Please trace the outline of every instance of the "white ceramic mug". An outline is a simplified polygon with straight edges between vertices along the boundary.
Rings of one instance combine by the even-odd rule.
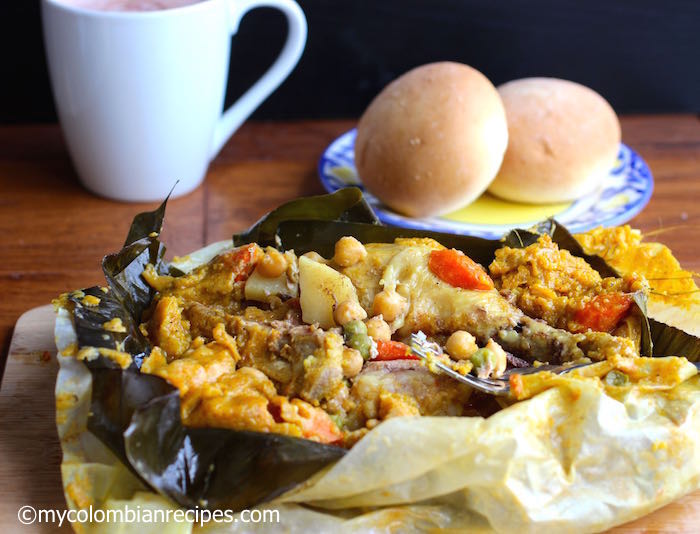
[[[238,127],[289,74],[300,58],[306,41],[307,27],[303,11],[293,0],[205,0],[180,8],[136,12],[87,10],[62,3],[58,0],[42,0],[42,18],[51,82],[60,121],[74,164],[84,185],[99,195],[126,201],[153,201],[163,199],[179,179],[172,196],[182,195],[196,188],[204,178],[208,164]],[[236,33],[240,20],[246,12],[257,7],[275,7],[286,15],[289,27],[288,37],[281,54],[267,72],[230,108],[222,113],[229,67],[231,36]]]

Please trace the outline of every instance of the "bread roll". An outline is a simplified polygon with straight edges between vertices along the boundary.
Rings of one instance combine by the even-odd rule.
[[[596,92],[582,85],[569,81],[551,78],[529,78],[507,82],[498,88],[506,110],[509,133],[509,143],[501,168],[488,191],[507,200],[531,203],[553,203],[577,199],[598,188],[616,162],[621,135],[619,121],[611,106]]]
[[[463,206],[476,198],[486,189],[499,169],[507,143],[507,128],[505,112],[496,89],[482,73],[466,65],[442,61],[415,68],[389,84],[371,103],[360,119],[355,147],[355,160],[360,177],[367,189],[392,209],[409,216],[420,217],[442,214]]]

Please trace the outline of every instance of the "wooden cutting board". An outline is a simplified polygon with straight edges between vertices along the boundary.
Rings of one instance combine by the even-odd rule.
[[[54,388],[58,366],[53,336],[54,311],[51,305],[29,310],[17,321],[10,346],[0,389],[0,532],[34,533],[53,532],[72,532],[70,526],[64,525],[60,530],[56,524],[34,524],[30,526],[22,525],[16,517],[21,506],[30,505],[37,509],[66,509],[66,504],[63,495],[60,474],[61,452],[54,419]]]
[[[22,315],[16,324],[0,389],[0,533],[71,532],[65,524],[59,531],[58,526],[49,524],[25,526],[18,522],[17,513],[22,506],[30,505],[37,509],[65,509],[60,477],[61,453],[54,420],[54,386],[58,367],[53,338],[53,310],[51,306],[45,306],[28,311]],[[700,532],[700,491],[697,491],[645,517],[612,530],[615,534],[683,532]]]

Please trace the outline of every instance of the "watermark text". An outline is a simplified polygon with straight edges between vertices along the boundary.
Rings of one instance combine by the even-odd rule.
[[[144,523],[148,524],[169,523],[187,523],[203,525],[211,522],[218,523],[280,523],[280,515],[279,510],[272,509],[256,510],[244,510],[238,513],[228,510],[211,510],[198,508],[192,509],[176,509],[146,508],[139,505],[133,507],[127,506],[123,508],[113,509],[95,508],[91,505],[87,508],[77,510],[73,509],[37,509],[30,505],[24,505],[17,512],[18,521],[24,525],[41,524],[52,524],[61,527],[65,523]]]

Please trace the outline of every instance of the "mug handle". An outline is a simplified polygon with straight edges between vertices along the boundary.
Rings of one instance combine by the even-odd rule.
[[[248,117],[285,79],[297,64],[303,52],[307,35],[307,23],[303,12],[299,5],[293,0],[228,0],[231,20],[231,36],[236,34],[242,17],[252,9],[260,7],[270,7],[279,9],[286,16],[288,23],[288,35],[284,46],[279,56],[265,74],[242,95],[220,118],[215,128],[210,158],[213,159],[236,130]]]

